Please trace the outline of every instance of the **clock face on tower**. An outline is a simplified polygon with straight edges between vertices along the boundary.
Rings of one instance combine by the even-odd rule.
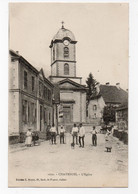
[[[64,42],[63,42],[65,46],[69,45],[69,41],[68,40],[64,40]]]

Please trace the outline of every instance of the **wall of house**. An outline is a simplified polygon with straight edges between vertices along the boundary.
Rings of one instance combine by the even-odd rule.
[[[29,94],[34,97],[38,96],[37,95],[38,87],[37,74],[32,70],[26,66],[27,65],[22,62],[20,62],[19,73],[19,79],[20,77],[19,81],[19,85],[20,89],[27,93],[28,94]],[[24,86],[24,72],[27,72],[27,87]],[[34,88],[32,91],[32,77],[34,77]]]
[[[20,113],[19,108],[19,92],[15,92],[11,91],[10,93],[9,91],[9,115],[8,120],[9,120],[8,124],[9,129],[8,133],[9,131],[9,135],[19,135],[19,111]]]
[[[118,129],[124,130],[128,130],[128,109],[126,108],[127,109],[117,110],[116,113],[116,123],[118,127]]]
[[[88,114],[87,121],[88,123],[92,123],[99,124],[101,121],[103,115],[103,111],[105,104],[105,103],[102,97],[99,97],[101,98],[91,100],[89,103],[88,108]]]
[[[9,56],[9,97],[8,116],[9,120],[8,124],[9,130],[8,132],[10,136],[19,136],[19,65],[18,60],[11,60],[11,56]]]
[[[53,88],[46,80],[42,75],[38,76],[38,74],[37,70],[34,70],[33,67],[29,66],[30,65],[23,62],[25,61],[20,60],[20,64],[17,58],[13,61],[9,60],[9,135],[11,140],[11,136],[19,135],[21,132],[25,133],[29,127],[30,129],[46,133],[45,132],[46,128],[45,127],[45,123],[52,125],[53,116],[52,99],[53,92]],[[24,72],[28,73],[27,74],[27,87],[25,87],[24,82],[25,82],[24,77]],[[33,86],[32,81],[32,77],[34,77],[34,87],[31,86]],[[41,120],[40,117],[40,106],[42,106],[41,113]],[[40,91],[40,82],[41,82],[43,86],[42,85],[41,92]],[[47,91],[43,89],[47,88]],[[40,121],[41,123],[41,129],[40,126]],[[11,60],[11,55],[10,58]],[[46,91],[45,93],[43,92]]]
[[[22,132],[26,132],[28,129],[29,128],[33,129],[31,130],[36,130],[37,126],[37,106],[36,102],[37,102],[36,98],[31,97],[21,93],[20,96],[20,101],[19,106],[20,114],[19,112],[20,123],[19,121],[20,126],[19,131]]]
[[[19,89],[19,64],[18,60],[11,61],[11,57],[9,57],[9,89]]]

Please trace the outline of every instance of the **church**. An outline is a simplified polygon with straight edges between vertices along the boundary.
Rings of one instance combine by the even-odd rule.
[[[73,125],[73,123],[86,123],[86,93],[87,89],[85,85],[82,85],[81,80],[82,82],[82,77],[77,77],[76,72],[76,46],[77,42],[73,33],[69,30],[64,28],[64,26],[62,22],[62,26],[53,38],[50,45],[51,53],[51,75],[49,78],[52,83],[58,85],[60,92],[60,103],[57,108],[58,116],[58,125],[62,125],[60,124],[66,125],[66,128]]]
[[[26,132],[28,128],[38,131],[40,138],[46,138],[46,127],[50,126],[54,123],[57,129],[61,125],[65,125],[66,131],[70,131],[74,123],[78,124],[83,123],[87,128],[87,129],[93,125],[98,126],[102,124],[103,116],[103,110],[105,106],[110,106],[119,107],[124,102],[128,102],[128,93],[120,88],[118,84],[115,86],[110,86],[109,83],[105,85],[97,85],[97,96],[92,96],[88,105],[86,96],[88,88],[82,84],[82,77],[78,77],[76,71],[76,46],[77,42],[74,35],[70,30],[66,29],[62,22],[62,26],[51,41],[50,47],[51,51],[51,74],[48,79],[45,77],[43,69],[39,71],[33,66],[23,57],[16,51],[10,50],[9,65],[9,139],[13,142],[19,142],[21,138],[21,134]]]

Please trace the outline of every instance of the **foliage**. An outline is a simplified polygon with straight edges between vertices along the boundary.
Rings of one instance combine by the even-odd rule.
[[[108,123],[111,122],[115,122],[115,107],[111,106],[105,106],[103,112],[103,119],[106,125],[110,124]]]
[[[86,83],[88,88],[87,95],[87,100],[89,101],[92,96],[96,93],[96,87],[95,87],[97,83],[97,82],[94,78],[92,74],[93,73],[90,73],[88,79],[87,77]]]

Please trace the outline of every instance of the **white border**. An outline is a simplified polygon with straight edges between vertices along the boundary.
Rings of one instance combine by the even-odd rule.
[[[138,106],[138,85],[137,87],[138,80],[138,76],[137,72],[138,68],[138,0],[127,0],[129,1],[124,0],[120,1],[118,0],[113,1],[109,0],[105,1],[94,1],[90,0],[85,2],[84,0],[82,1],[62,1],[64,0],[57,1],[53,0],[49,1],[40,1],[43,2],[80,2],[84,3],[88,2],[105,3],[111,2],[116,3],[120,2],[129,3],[129,27],[130,31],[129,38],[129,57],[130,55],[129,62],[129,188],[96,188],[74,189],[70,188],[66,189],[60,189],[38,188],[40,189],[32,188],[16,188],[8,189],[8,180],[7,176],[8,172],[7,165],[8,167],[8,134],[7,130],[8,120],[7,114],[8,116],[8,67],[8,2],[27,2],[29,1],[24,1],[14,0],[16,1],[1,0],[0,3],[0,54],[1,58],[0,62],[1,66],[0,83],[0,101],[1,105],[0,118],[1,124],[0,135],[1,133],[0,140],[0,157],[1,155],[0,164],[0,194],[23,194],[27,193],[31,194],[42,193],[54,193],[59,194],[65,193],[84,193],[84,192],[97,194],[101,193],[108,194],[117,194],[121,193],[130,194],[134,194],[138,193],[138,174],[137,176],[138,168],[138,150],[137,152],[138,144],[138,118],[137,114]],[[29,2],[39,2],[39,1],[30,0]]]

